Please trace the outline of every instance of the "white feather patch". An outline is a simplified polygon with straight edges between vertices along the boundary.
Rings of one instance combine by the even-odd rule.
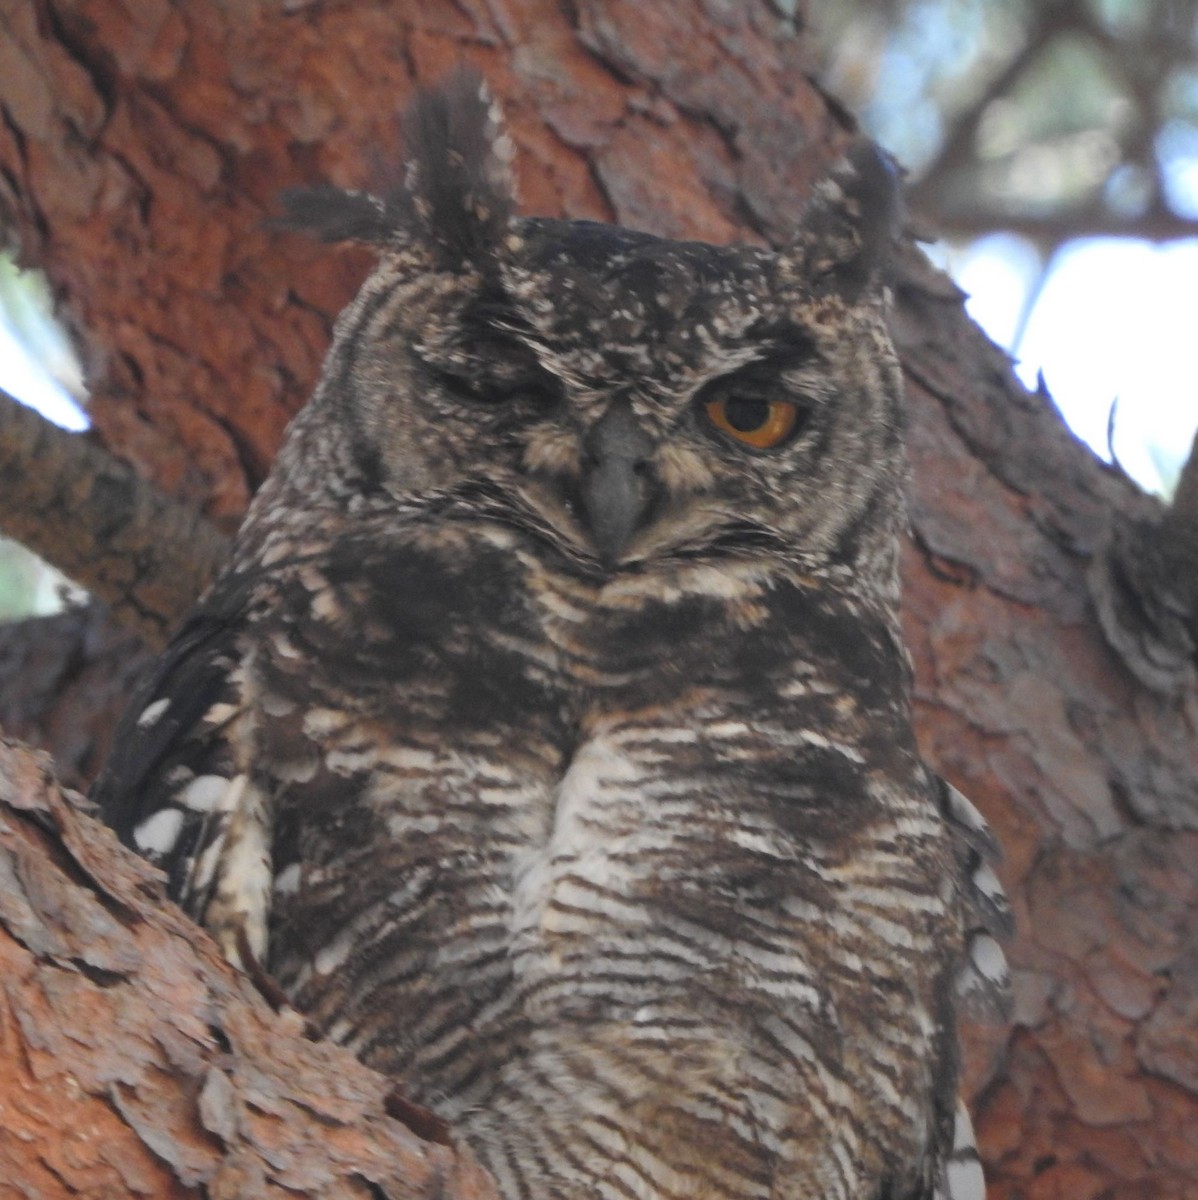
[[[985,1200],[985,1185],[984,1174],[980,1163],[973,1159],[966,1161],[953,1161],[948,1164],[946,1171],[948,1200]]]
[[[1005,892],[993,869],[987,863],[982,863],[973,871],[973,884],[985,897],[993,903],[1005,902]]]
[[[947,807],[947,814],[958,827],[966,841],[987,858],[996,859],[1000,858],[1000,848],[987,822],[975,805],[959,790],[941,778],[942,795]]]
[[[986,1192],[984,1174],[977,1153],[975,1135],[970,1117],[963,1103],[958,1099],[955,1116],[953,1149],[945,1168],[944,1187],[937,1190],[938,1200],[985,1200]]]
[[[241,941],[242,937],[254,956],[263,960],[267,946],[267,929],[273,885],[272,855],[273,823],[268,796],[243,774],[235,777],[220,806],[231,809],[227,827],[223,832],[223,851],[215,864],[214,891],[204,916],[204,923],[219,943],[227,959],[242,969]]]
[[[147,728],[156,722],[170,705],[170,697],[165,697],[152,703],[145,708],[137,719],[136,726],[140,728]]]
[[[997,941],[989,935],[981,934],[973,939],[970,949],[971,958],[975,967],[984,978],[998,984],[1005,984],[1008,978],[1008,968],[1005,954]]]
[[[189,782],[177,795],[178,802],[195,812],[211,812],[219,803],[230,786],[230,781],[223,776],[211,775],[201,775]]]
[[[180,809],[171,807],[159,810],[136,827],[133,832],[133,839],[140,851],[148,855],[165,855],[174,848],[183,826],[184,814]]]
[[[324,946],[316,953],[313,964],[316,971],[321,974],[331,974],[347,959],[357,944],[357,930],[349,928],[342,930],[338,936]]]
[[[302,867],[300,863],[294,862],[282,870],[275,876],[273,888],[275,897],[279,898],[292,895],[298,891],[301,880]]]
[[[956,981],[957,993],[966,1013],[973,1017],[983,1019],[1006,1019],[1010,1005],[1010,979],[1006,957],[999,943],[987,934],[975,932],[970,939],[968,957],[959,970]]]

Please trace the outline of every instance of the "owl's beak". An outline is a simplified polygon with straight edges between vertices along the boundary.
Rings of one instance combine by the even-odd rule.
[[[653,443],[637,421],[626,399],[617,399],[586,436],[583,446],[586,454],[581,490],[582,505],[589,534],[604,564],[611,567],[618,561],[631,538],[643,525],[650,509],[654,490],[648,467]]]

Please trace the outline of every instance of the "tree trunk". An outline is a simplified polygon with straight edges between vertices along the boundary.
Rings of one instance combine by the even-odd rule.
[[[335,316],[369,266],[360,251],[326,248],[264,226],[279,188],[308,181],[368,186],[398,157],[394,117],[413,88],[465,60],[480,66],[510,117],[526,211],[616,221],[659,233],[717,241],[783,239],[811,184],[850,138],[849,121],[813,82],[803,30],[764,0],[455,0],[257,3],[77,0],[0,0],[0,217],[16,232],[25,263],[43,267],[86,353],[96,444],[228,533],[266,471],[286,421],[310,390]],[[906,562],[907,630],[917,664],[919,733],[928,759],[982,807],[1008,850],[1002,873],[1020,922],[1011,948],[1017,1003],[1011,1028],[966,1030],[968,1077],[993,1198],[1194,1197],[1198,1192],[1198,709],[1192,674],[1192,590],[1170,551],[1196,523],[1163,511],[1069,436],[1047,397],[1022,391],[1003,356],[965,319],[957,290],[912,253],[901,266],[894,327],[907,375],[914,482]],[[318,1153],[303,1122],[312,1112],[359,1152],[302,1195],[412,1195],[441,1175],[457,1197],[482,1184],[449,1148],[432,1146],[418,1179],[408,1132],[381,1113],[386,1086],[330,1047],[305,1042],[217,963],[205,938],[147,900],[148,873],[79,821],[26,759],[9,756],[0,873],[0,921],[7,930],[3,1031],[22,1089],[0,1102],[32,1117],[0,1122],[0,1171],[17,1195],[108,1197],[115,1184],[152,1196],[266,1194],[235,1183],[228,1148],[248,1136],[236,1168],[287,1184],[273,1137]],[[0,714],[59,753],[72,780],[92,770],[103,723],[79,705],[91,669],[101,708],[116,689],[94,640],[51,662],[30,653],[31,671],[71,679],[62,720],[35,685],[41,716],[2,696]],[[359,1165],[403,1142],[413,1183]],[[295,1058],[315,1091],[282,1102],[277,1064]],[[424,1133],[437,1132],[394,1099],[389,1109]],[[334,1117],[310,1099],[323,1090],[340,1104]]]

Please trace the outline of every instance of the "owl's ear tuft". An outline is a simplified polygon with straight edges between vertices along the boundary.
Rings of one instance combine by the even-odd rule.
[[[460,69],[436,88],[417,92],[403,120],[405,155],[402,181],[379,195],[327,186],[289,188],[279,197],[285,212],[268,222],[273,227],[307,231],[327,241],[354,241],[431,255],[436,269],[455,270],[487,264],[503,241],[516,206],[512,167],[514,147],[504,131],[499,111],[479,73]]]
[[[790,254],[799,261],[801,271],[817,293],[833,293],[851,305],[883,281],[901,225],[902,212],[899,169],[893,159],[871,141],[861,141],[818,185],[804,213]]]
[[[268,221],[270,227],[308,232],[328,242],[356,241],[373,244],[385,242],[393,235],[400,216],[387,200],[366,192],[345,190],[329,185],[288,188],[279,195],[284,212]]]
[[[512,170],[514,147],[503,127],[501,115],[481,76],[473,70],[459,70],[435,89],[418,92],[404,120],[405,152],[404,194],[419,238],[435,249],[441,268],[454,270],[470,264],[481,265],[492,256],[507,232],[515,206],[515,188]]]

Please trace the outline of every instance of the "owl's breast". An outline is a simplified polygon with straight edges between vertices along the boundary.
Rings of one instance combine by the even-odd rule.
[[[382,1069],[405,1071],[417,1097],[435,1103],[492,1074],[498,1045],[477,1033],[516,1020],[511,1000],[511,882],[514,860],[528,844],[544,841],[567,751],[561,689],[508,557],[481,549],[470,557],[393,538],[342,542],[323,558],[291,567],[276,584],[282,601],[258,626],[246,676],[255,719],[254,760],[274,800],[274,896],[269,965],[300,1006],[363,1058]]]
[[[687,725],[671,724],[663,713],[642,724],[631,713],[595,723],[554,791],[554,817],[545,840],[517,856],[512,895],[513,987],[528,1025],[497,1077],[495,1102],[505,1111],[532,1101],[551,1131],[618,1126],[640,1130],[659,1164],[732,1163],[748,1177],[772,1171],[799,1145],[808,1157],[785,1168],[812,1196],[832,1162],[872,1161],[871,1172],[892,1153],[918,1158],[933,1126],[929,1098],[944,1067],[943,1010],[956,920],[945,892],[940,823],[918,794],[887,785],[856,761],[851,747],[763,721],[756,725],[706,707],[696,692]],[[854,1105],[870,1132],[862,1145],[842,1142],[849,1132],[834,1114]]]
[[[856,642],[841,648],[837,614],[796,592],[720,595],[601,596],[581,585],[543,591],[501,557],[462,564],[411,554],[329,573],[317,620],[264,633],[255,663],[265,761],[293,763],[281,788],[275,840],[277,877],[285,881],[272,932],[272,965],[300,1003],[371,1064],[403,1073],[415,1097],[466,1123],[498,1110],[525,1127],[574,1122],[635,1105],[639,1126],[674,1130],[680,1167],[712,1121],[729,1131],[721,1159],[778,1153],[796,1122],[811,1122],[849,1091],[882,1114],[898,1089],[923,1098],[941,1055],[937,1006],[948,969],[944,834],[914,757],[898,665],[884,657],[893,643],[856,621]],[[920,1102],[902,1103],[896,1139],[916,1142],[928,1124]]]

